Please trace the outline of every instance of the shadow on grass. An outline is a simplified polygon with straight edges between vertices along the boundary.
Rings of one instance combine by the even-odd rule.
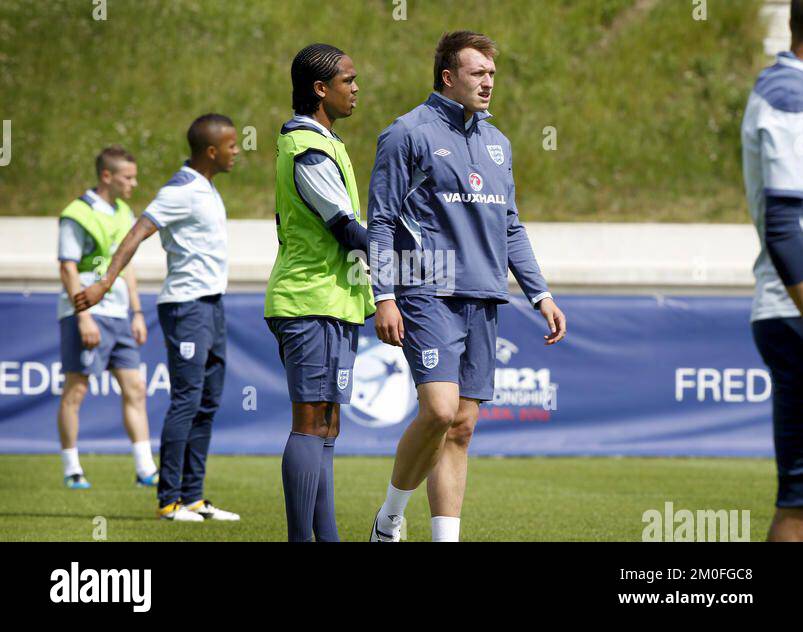
[[[156,517],[144,516],[140,515],[136,516],[108,514],[80,514],[58,513],[17,512],[0,512],[0,518],[9,517],[36,518],[75,518],[84,519],[90,521],[95,517],[99,515],[108,520],[121,520],[148,521],[157,522]]]

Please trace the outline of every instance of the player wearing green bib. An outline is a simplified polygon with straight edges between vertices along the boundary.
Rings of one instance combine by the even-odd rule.
[[[334,541],[339,541],[334,511],[332,466],[335,440],[339,431],[339,406],[350,402],[359,326],[376,311],[369,280],[360,261],[367,249],[367,232],[360,222],[360,206],[355,176],[344,143],[331,131],[335,120],[350,116],[356,104],[356,74],[352,60],[336,47],[316,43],[297,53],[292,65],[294,117],[283,126],[277,142],[276,217],[279,251],[267,286],[264,316],[279,345],[280,356],[286,370],[293,417],[291,432],[283,454],[282,473],[290,541]]]
[[[126,201],[136,184],[137,167],[133,157],[121,147],[109,147],[96,158],[97,184],[67,206],[60,215],[59,242],[60,275],[64,286],[58,306],[61,340],[61,359],[65,380],[58,415],[65,485],[73,490],[90,488],[79,462],[77,443],[79,410],[88,388],[88,378],[109,368],[121,387],[124,425],[132,443],[137,483],[143,486],[156,486],[158,474],[152,458],[145,401],[145,385],[139,369],[140,359],[138,346],[145,343],[147,330],[140,306],[135,277],[130,266],[92,310],[76,313],[72,301],[82,288],[92,284],[105,273],[113,254],[133,223],[133,215]],[[134,314],[129,321],[129,307]]]

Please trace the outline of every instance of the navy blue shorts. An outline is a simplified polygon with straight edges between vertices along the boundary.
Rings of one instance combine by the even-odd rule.
[[[403,351],[410,367],[416,386],[428,382],[441,381],[458,383],[461,397],[487,401],[493,399],[497,328],[498,324],[497,302],[462,298],[445,298],[421,295],[409,295],[397,298],[397,305],[402,315],[404,323]]]
[[[265,318],[266,322],[278,341],[280,357],[286,371],[289,395],[292,402],[327,402],[343,404],[350,403],[352,388],[352,373],[358,345],[358,325],[328,318],[311,317],[307,318]]]
[[[60,319],[60,331],[61,335],[60,348],[62,371],[80,373],[84,375],[98,375],[107,369],[140,369],[140,353],[131,331],[131,324],[129,318],[114,318],[102,316],[92,316],[100,331],[100,345],[90,350],[83,347],[76,316],[72,315]]]
[[[776,506],[782,508],[803,507],[803,361],[803,318],[780,318],[756,321],[752,323],[753,336],[761,356],[770,369],[773,391],[773,420],[774,438],[778,476],[778,490]]]

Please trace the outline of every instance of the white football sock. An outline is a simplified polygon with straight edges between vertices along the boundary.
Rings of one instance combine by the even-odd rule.
[[[435,516],[431,518],[432,542],[459,542],[460,518],[456,517]]]
[[[83,474],[83,471],[79,461],[78,449],[77,448],[62,449],[61,455],[65,477],[74,475],[75,474]]]
[[[388,487],[386,499],[379,512],[378,519],[378,524],[379,530],[389,534],[396,534],[402,525],[405,508],[414,490],[401,490],[396,488],[390,483]],[[394,516],[395,519],[391,520],[390,516]]]
[[[146,440],[132,443],[132,451],[135,462],[136,473],[140,478],[144,478],[150,476],[155,473],[157,469],[153,459],[150,442]]]

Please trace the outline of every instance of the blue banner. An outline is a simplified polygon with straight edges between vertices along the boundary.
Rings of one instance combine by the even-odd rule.
[[[772,452],[770,376],[751,342],[748,297],[687,297],[562,296],[559,302],[568,319],[568,337],[556,346],[543,346],[544,321],[521,296],[500,308],[494,401],[483,406],[471,450],[478,455],[659,455],[771,456]],[[55,294],[0,293],[0,452],[58,452],[56,417],[62,383]],[[216,453],[280,454],[291,426],[285,375],[274,339],[262,318],[262,294],[231,294],[224,297],[228,327],[228,361],[224,399],[216,419],[211,450]],[[370,320],[360,336],[351,406],[343,406],[338,454],[392,455],[402,432],[417,410],[416,392],[401,350],[378,342]],[[83,452],[124,452],[130,448],[121,422],[121,403],[116,382],[106,373],[90,380],[91,392],[81,409],[79,445]],[[169,384],[163,339],[156,314],[154,294],[142,296],[150,336],[142,351],[142,370],[146,380],[152,441],[157,445],[169,398]]]

